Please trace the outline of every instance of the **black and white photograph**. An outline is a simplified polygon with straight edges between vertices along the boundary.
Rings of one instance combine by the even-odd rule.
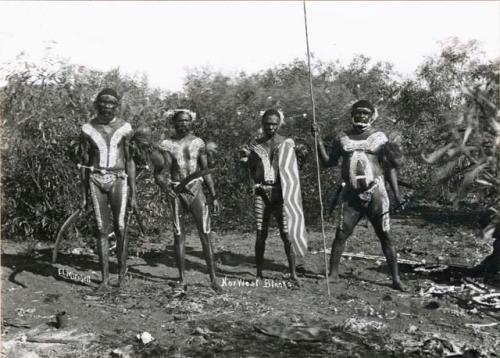
[[[1,358],[172,357],[343,357],[350,358],[429,357],[500,358],[500,1],[5,1],[0,1],[0,54]]]

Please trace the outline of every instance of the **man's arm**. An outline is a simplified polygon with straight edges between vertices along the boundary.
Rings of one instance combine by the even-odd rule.
[[[83,166],[80,168],[80,190],[81,198],[80,207],[83,211],[86,210],[89,186],[89,174],[88,169],[84,168],[84,166],[89,166],[90,158],[90,146],[86,137],[82,135],[80,138],[80,149],[81,159]]]
[[[204,179],[206,183],[209,190],[209,192],[213,202],[214,212],[217,213],[219,212],[219,205],[216,194],[214,182],[211,174],[204,175]],[[206,146],[204,146],[200,149],[199,154],[199,162],[200,170],[203,170],[208,169],[208,161],[207,157]]]
[[[402,154],[400,149],[398,145],[391,142],[389,142],[384,145],[383,152],[384,157],[383,160],[384,169],[386,177],[393,192],[397,203],[400,204],[402,200],[399,189],[398,180],[398,170],[401,164],[402,160]]]
[[[238,176],[239,181],[246,185],[248,184],[252,185],[252,180],[251,173],[253,172],[255,165],[255,155],[251,151],[248,145],[245,145],[240,148],[238,152],[239,156],[238,164]]]
[[[164,191],[167,193],[168,197],[172,199],[176,197],[176,195],[171,186],[171,173],[172,159],[169,153],[165,151],[162,151],[155,149],[152,154],[152,161],[154,168],[154,177],[156,182],[160,187]]]
[[[136,165],[133,159],[130,146],[130,139],[126,138],[124,141],[124,146],[126,165],[127,180],[130,188],[130,205],[133,209],[137,207],[137,200],[136,177]]]
[[[341,154],[338,148],[337,139],[334,144],[333,150],[329,154],[320,135],[319,125],[313,124],[311,129],[312,135],[317,137],[317,147],[318,155],[320,159],[323,166],[327,167],[336,166],[338,163]]]
[[[402,200],[400,195],[398,182],[397,177],[398,176],[396,168],[390,168],[388,175],[389,176],[388,180],[391,188],[394,194],[397,204],[401,204]]]

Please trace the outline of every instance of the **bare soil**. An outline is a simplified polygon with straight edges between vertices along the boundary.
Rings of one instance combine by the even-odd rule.
[[[285,255],[276,229],[271,231],[266,251],[265,270],[267,281],[255,283],[254,235],[250,233],[213,233],[222,293],[211,291],[199,239],[194,231],[188,236],[186,262],[189,286],[185,294],[175,290],[177,274],[171,234],[139,240],[136,235],[131,236],[131,256],[129,260],[129,280],[121,290],[102,295],[95,292],[99,277],[97,256],[89,250],[74,251],[76,243],[68,241],[55,266],[50,263],[51,248],[39,246],[33,248],[6,240],[2,244],[2,354],[6,357],[320,357],[439,357],[447,355],[459,357],[500,356],[500,310],[476,303],[470,298],[482,290],[500,291],[500,280],[493,278],[486,282],[481,278],[464,278],[467,268],[479,262],[490,250],[491,243],[479,241],[475,230],[459,224],[445,224],[416,217],[393,219],[392,236],[401,258],[412,260],[400,265],[407,292],[402,293],[391,289],[385,259],[344,258],[340,283],[330,285],[331,293],[328,297],[325,281],[321,233],[310,231],[310,253],[299,261],[300,288],[289,285]],[[348,242],[346,252],[369,255],[382,255],[380,246],[371,226],[360,225]],[[65,328],[56,329],[55,314],[61,311],[67,312],[68,322]],[[155,339],[146,345],[136,337],[146,331]],[[326,226],[327,247],[333,241],[334,227]],[[442,291],[429,292],[439,284]],[[80,282],[82,277],[91,278],[90,282]],[[116,274],[115,260],[110,269]]]

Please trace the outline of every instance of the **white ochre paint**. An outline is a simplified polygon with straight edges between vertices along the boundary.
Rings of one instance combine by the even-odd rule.
[[[350,183],[354,188],[358,188],[358,179],[364,179],[367,185],[370,185],[374,180],[373,168],[369,159],[366,153],[376,153],[388,140],[384,133],[380,132],[375,132],[367,138],[363,140],[356,140],[352,139],[347,136],[343,136],[340,141],[344,151],[352,153],[349,164],[349,175]],[[358,175],[357,169],[359,163],[363,169],[364,175]]]
[[[98,149],[99,153],[99,168],[112,168],[116,165],[116,161],[118,156],[118,146],[121,140],[132,132],[132,128],[129,123],[125,123],[114,132],[111,138],[109,145],[103,135],[89,123],[87,123],[82,126],[82,130],[94,143]]]
[[[184,143],[180,141],[176,141],[171,139],[167,139],[161,142],[159,148],[169,153],[177,163],[180,169],[183,174],[187,175],[191,174],[196,171],[199,152],[205,145],[204,141],[200,138],[196,137],[192,141],[188,143]],[[188,156],[186,159],[186,153]],[[187,149],[187,154],[186,151],[186,147]]]

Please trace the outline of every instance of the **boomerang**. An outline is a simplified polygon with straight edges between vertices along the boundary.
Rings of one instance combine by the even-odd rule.
[[[83,210],[79,208],[70,215],[66,220],[61,227],[58,232],[53,250],[52,257],[52,264],[56,263],[58,251],[58,247],[63,237],[65,232],[69,226],[75,223],[82,211]],[[92,210],[90,209],[86,209],[88,210],[84,213],[86,214]]]
[[[133,211],[134,216],[135,214],[135,218],[139,227],[140,231],[143,237],[144,236],[146,235],[146,231],[144,226],[143,223],[142,218],[137,208],[134,208]]]
[[[338,187],[331,202],[331,203],[328,214],[331,215],[334,210],[335,209],[342,194],[344,187],[345,189],[345,184],[343,181],[342,184],[338,186]]]
[[[185,178],[173,189],[176,194],[179,194],[186,186],[188,184],[192,181],[200,177],[210,174],[215,171],[215,168],[209,168],[211,169],[206,169],[198,171],[189,175]]]

